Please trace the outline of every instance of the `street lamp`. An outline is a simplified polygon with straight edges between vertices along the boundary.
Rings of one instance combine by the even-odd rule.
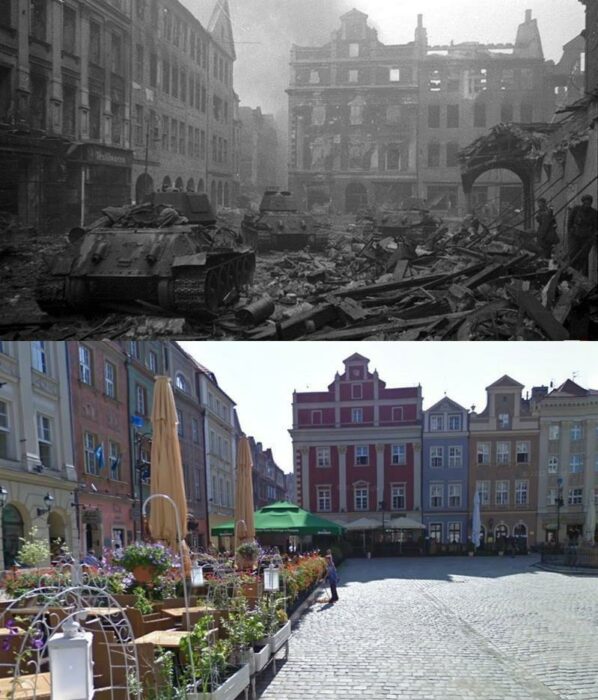
[[[45,504],[46,508],[37,508],[37,515],[38,517],[42,516],[51,511],[54,500],[54,497],[47,493],[43,500]]]
[[[559,477],[557,480],[558,491],[557,492],[557,521],[556,542],[557,548],[559,545],[560,521],[560,508],[564,505],[562,496],[563,488],[563,478]]]
[[[8,491],[2,486],[0,486],[0,508],[3,508],[6,504],[8,497]]]

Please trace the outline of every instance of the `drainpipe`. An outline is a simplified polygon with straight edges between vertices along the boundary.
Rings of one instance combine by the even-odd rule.
[[[128,431],[129,458],[130,478],[131,490],[130,499],[131,509],[134,509],[135,499],[135,483],[134,464],[135,454],[130,417],[130,368],[131,364],[128,356],[124,350],[125,358],[124,362],[126,374],[126,395],[127,415],[129,416]],[[135,517],[132,517],[133,525],[133,540],[137,542],[137,522]],[[141,510],[141,502],[140,507]]]

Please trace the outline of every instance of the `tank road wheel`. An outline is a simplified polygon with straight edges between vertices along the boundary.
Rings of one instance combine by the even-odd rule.
[[[65,285],[66,277],[54,277],[43,271],[37,280],[35,291],[35,299],[41,310],[50,315],[58,315],[66,313],[69,309],[66,300]]]
[[[183,271],[174,279],[173,286],[173,308],[175,312],[187,317],[193,318],[205,314],[206,308],[204,288],[206,281],[204,270],[200,271],[188,270],[190,271]]]
[[[210,311],[215,312],[218,308],[220,304],[220,292],[221,284],[219,274],[219,268],[216,268],[209,271],[207,277],[205,285],[205,302],[206,306]]]

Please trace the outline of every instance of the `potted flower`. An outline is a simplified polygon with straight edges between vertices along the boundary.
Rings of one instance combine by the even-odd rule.
[[[261,552],[260,546],[258,544],[255,540],[247,540],[239,545],[236,550],[236,562],[239,569],[253,569],[258,559]]]
[[[173,557],[169,549],[160,543],[144,543],[135,543],[128,546],[117,555],[115,553],[113,561],[119,564],[126,570],[131,572],[138,583],[151,583],[156,577],[165,573],[173,567]]]
[[[51,554],[50,548],[48,542],[37,537],[38,533],[37,528],[33,527],[26,538],[19,538],[21,543],[17,556],[19,564],[24,567],[36,567],[49,562]]]

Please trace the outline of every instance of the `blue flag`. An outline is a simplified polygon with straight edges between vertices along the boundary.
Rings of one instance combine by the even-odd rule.
[[[95,448],[95,456],[97,468],[100,472],[104,467],[104,463],[103,444],[101,443]]]
[[[116,457],[111,459],[111,473],[113,479],[114,477],[118,475],[118,471],[120,464],[121,456],[119,455]]]

